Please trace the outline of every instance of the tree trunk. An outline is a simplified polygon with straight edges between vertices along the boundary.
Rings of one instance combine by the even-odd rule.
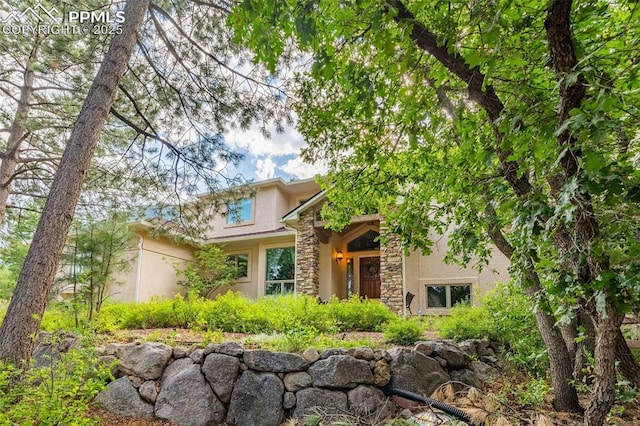
[[[560,329],[555,325],[556,322],[554,316],[547,313],[542,309],[536,309],[535,315],[537,325],[547,349],[550,361],[550,370],[554,395],[552,403],[555,410],[566,412],[581,413],[584,411],[579,402],[576,389],[573,384],[573,360],[566,345]],[[533,285],[527,289],[527,294],[535,301],[537,291],[541,291],[539,285]]]
[[[119,84],[129,61],[150,0],[129,0],[125,8],[125,20],[122,26],[122,33],[114,36],[81,110],[59,166],[31,245],[28,252],[15,290],[0,330],[0,357],[25,366],[32,354],[34,342],[54,279],[83,183],[102,129],[115,98]]]
[[[596,362],[595,369],[595,383],[593,391],[591,393],[591,402],[585,414],[585,426],[599,426],[603,425],[609,412],[613,406],[615,398],[615,392],[616,374],[615,368],[616,352],[616,338],[621,322],[621,318],[616,312],[614,307],[608,302],[605,307],[606,311],[597,313],[596,318],[596,335],[595,358]]]
[[[615,341],[616,359],[618,362],[618,369],[621,375],[633,386],[640,391],[640,366],[629,348],[621,330],[618,328]]]
[[[34,88],[35,73],[33,69],[33,64],[35,60],[41,43],[36,39],[34,45],[26,62],[22,86],[21,85],[20,96],[8,138],[5,152],[2,155],[2,160],[0,166],[0,224],[3,223],[6,212],[7,201],[10,194],[11,186],[19,159],[18,150],[27,133],[25,125],[26,120],[27,120]]]

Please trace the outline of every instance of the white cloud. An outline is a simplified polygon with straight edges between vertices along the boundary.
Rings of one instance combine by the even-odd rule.
[[[273,178],[275,175],[275,171],[277,164],[269,157],[262,159],[258,159],[255,164],[256,166],[255,175],[258,180],[264,180]]]
[[[326,165],[320,162],[312,165],[307,163],[303,162],[301,158],[297,157],[288,161],[288,162],[278,168],[287,173],[300,179],[304,179],[313,177],[318,174],[322,174],[326,173],[327,169]]]
[[[225,133],[225,140],[232,148],[248,150],[252,156],[259,157],[269,156],[269,157],[294,154],[298,155],[305,143],[303,137],[294,128],[286,127],[284,133],[277,133],[274,126],[270,126],[268,129],[271,134],[271,138],[265,138],[257,124],[253,124],[249,130],[233,129]]]

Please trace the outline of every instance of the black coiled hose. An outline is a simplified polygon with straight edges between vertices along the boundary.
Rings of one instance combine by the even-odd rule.
[[[431,398],[421,396],[421,395],[408,391],[390,387],[385,387],[381,389],[387,395],[395,395],[415,401],[420,402],[454,416],[468,424],[472,424],[471,416],[467,413],[453,406]]]

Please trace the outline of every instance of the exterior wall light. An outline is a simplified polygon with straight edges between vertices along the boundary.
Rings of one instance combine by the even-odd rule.
[[[335,258],[336,262],[340,262],[344,259],[344,255],[342,251],[337,249]]]

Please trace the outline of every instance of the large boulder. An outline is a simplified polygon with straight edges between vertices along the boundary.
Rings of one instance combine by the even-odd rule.
[[[240,360],[234,356],[230,356],[217,353],[211,353],[206,357],[202,367],[202,371],[217,397],[224,403],[229,403],[234,384],[238,376],[240,365]]]
[[[429,357],[439,357],[445,360],[447,369],[461,369],[468,368],[471,362],[471,358],[452,341],[448,340],[435,340],[429,341],[418,342],[415,347],[416,351],[420,352]]]
[[[166,368],[161,381],[161,387],[156,401],[155,412],[157,417],[182,426],[204,426],[212,424],[221,424],[224,420],[226,415],[224,406],[215,396],[211,388],[200,371],[200,365],[196,364],[189,358],[183,358],[176,361]]]
[[[232,425],[247,426],[259,425],[266,426],[277,426],[281,424],[284,418],[283,402],[284,386],[279,378],[274,373],[260,373],[248,370],[243,372],[234,387],[227,417],[227,423]]]
[[[374,380],[372,372],[368,362],[363,360],[356,359],[347,355],[333,355],[326,359],[318,361],[311,366],[310,371],[314,386],[322,388],[354,388],[360,384],[372,384]]]
[[[173,351],[171,347],[165,344],[157,342],[147,342],[142,344],[138,343],[129,344],[118,347],[117,356],[120,361],[118,367],[122,374],[136,376],[148,380],[155,380],[159,378],[172,355]]]
[[[294,417],[301,419],[310,414],[318,414],[322,416],[326,416],[344,414],[348,407],[347,395],[343,392],[314,388],[307,388],[296,393],[296,406],[294,412]]]
[[[471,366],[472,369],[477,375],[480,380],[486,382],[491,382],[496,380],[501,375],[499,370],[492,366],[488,364],[481,361],[472,361]]]
[[[306,370],[308,366],[307,362],[302,356],[292,353],[276,352],[272,352],[264,350],[249,350],[244,352],[243,359],[246,365],[252,370],[279,373],[283,373]]]
[[[72,333],[56,333],[40,332],[36,340],[32,357],[34,360],[34,368],[39,368],[51,366],[55,362],[60,359],[60,353],[66,353],[70,350],[78,347],[78,338]]]
[[[449,376],[435,359],[429,357],[419,352],[416,352],[406,348],[395,347],[387,351],[392,358],[390,363],[391,373],[391,380],[389,385],[394,388],[398,388],[419,394],[425,396],[429,396],[440,386],[450,380]]]
[[[306,372],[296,372],[292,373],[288,373],[284,378],[284,384],[286,389],[291,392],[295,392],[309,387],[313,385],[313,380],[311,376]]]
[[[387,418],[394,414],[394,405],[384,394],[380,389],[372,386],[361,385],[347,392],[349,411],[364,418],[371,424],[381,424]]]
[[[103,390],[94,400],[109,411],[123,416],[140,418],[153,416],[154,410],[154,405],[144,402],[128,377],[121,377],[108,385],[107,389]]]

